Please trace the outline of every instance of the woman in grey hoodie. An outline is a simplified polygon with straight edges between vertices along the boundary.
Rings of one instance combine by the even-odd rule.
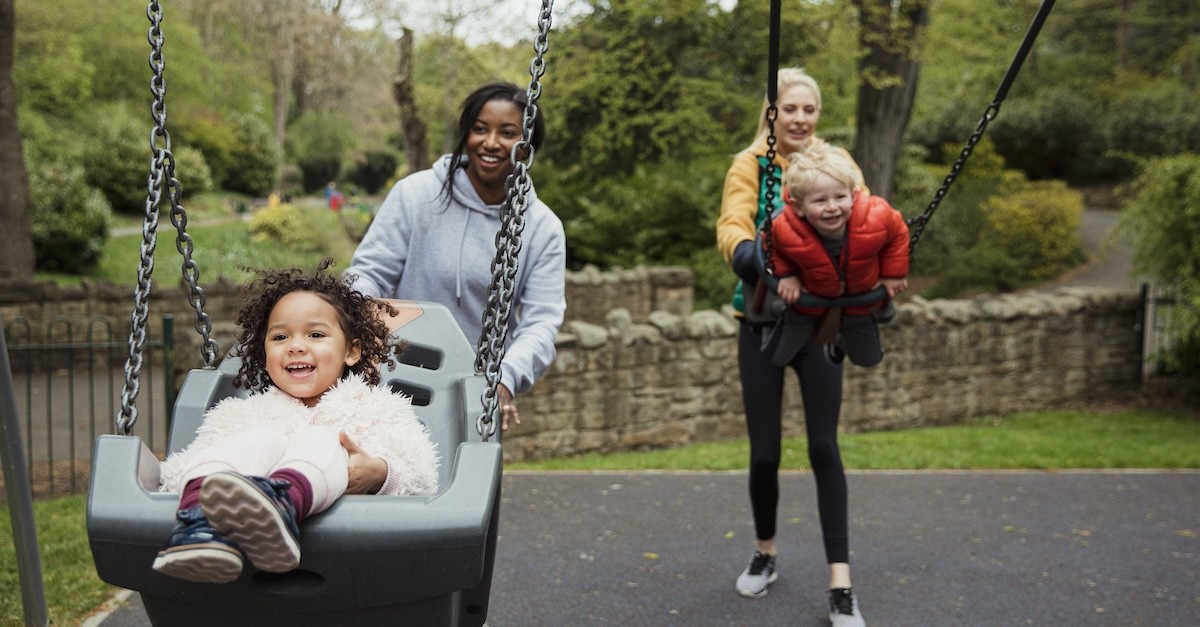
[[[437,302],[449,307],[467,338],[474,343],[481,335],[497,232],[500,227],[500,208],[506,198],[505,179],[515,169],[510,158],[512,146],[521,140],[526,93],[512,83],[494,82],[476,89],[462,102],[458,142],[453,153],[440,158],[430,169],[411,174],[392,187],[345,272],[356,277],[353,286],[368,296]],[[564,289],[565,237],[561,221],[530,189],[528,200],[499,389],[502,428],[507,430],[509,421],[521,423],[513,395],[528,391],[554,360],[554,342],[566,308]],[[541,148],[545,125],[538,109],[530,143],[535,151]]]

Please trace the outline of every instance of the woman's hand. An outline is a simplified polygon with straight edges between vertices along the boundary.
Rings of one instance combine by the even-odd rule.
[[[521,422],[518,409],[515,403],[514,396],[510,390],[503,384],[498,384],[497,391],[497,398],[500,409],[501,420],[502,424],[502,430],[508,430],[510,418],[518,426]]]
[[[388,471],[388,465],[383,459],[369,455],[361,450],[343,430],[339,435],[340,442],[349,455],[348,466],[349,479],[346,494],[375,494],[382,488],[386,480]]]

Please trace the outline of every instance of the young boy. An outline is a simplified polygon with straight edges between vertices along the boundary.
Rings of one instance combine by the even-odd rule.
[[[862,193],[855,184],[857,168],[849,156],[822,143],[793,155],[782,180],[786,207],[772,220],[772,262],[778,281],[777,294],[791,308],[780,321],[787,329],[778,328],[764,339],[764,351],[775,366],[789,363],[811,336],[816,343],[832,343],[831,358],[839,362],[844,353],[856,365],[868,367],[878,364],[883,355],[875,313],[884,303],[855,307],[813,308],[795,305],[803,291],[826,298],[863,293],[883,285],[889,299],[907,289],[909,234],[903,216],[882,197]]]

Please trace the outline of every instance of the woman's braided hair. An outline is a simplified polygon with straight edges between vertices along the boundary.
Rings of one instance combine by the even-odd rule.
[[[298,268],[284,269],[247,269],[258,277],[238,290],[247,297],[238,314],[236,322],[242,328],[234,353],[243,360],[232,385],[260,392],[272,383],[266,368],[266,329],[271,311],[279,300],[289,293],[303,291],[314,292],[334,308],[348,343],[358,342],[362,354],[357,363],[348,367],[343,376],[350,373],[358,374],[370,385],[378,385],[380,381],[380,365],[391,365],[406,346],[402,341],[394,341],[380,314],[397,315],[397,310],[388,303],[365,296],[351,287],[352,278],[326,272],[334,263],[328,256],[320,262],[315,272],[310,273]]]

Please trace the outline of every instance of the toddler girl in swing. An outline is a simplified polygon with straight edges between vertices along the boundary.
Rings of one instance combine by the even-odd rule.
[[[230,583],[240,575],[246,558],[260,571],[287,572],[300,563],[299,522],[330,507],[343,494],[429,495],[437,492],[439,457],[426,429],[416,418],[408,398],[379,385],[381,364],[391,364],[403,345],[391,342],[380,312],[396,313],[391,306],[354,291],[342,277],[324,272],[333,262],[326,258],[313,273],[292,270],[265,270],[244,290],[250,295],[238,313],[237,324],[243,329],[235,351],[242,361],[233,385],[253,391],[248,398],[230,397],[208,410],[192,445],[168,457],[161,465],[161,490],[181,493],[176,526],[152,566],[158,572],[187,581]]]
[[[777,295],[790,307],[763,343],[764,354],[774,365],[787,365],[810,337],[829,346],[827,353],[836,364],[845,356],[856,365],[868,367],[878,364],[883,356],[876,313],[884,303],[844,308],[815,308],[796,305],[803,291],[825,298],[868,292],[883,285],[889,300],[906,289],[909,260],[909,230],[901,214],[883,198],[865,193],[856,184],[858,169],[848,155],[814,138],[814,145],[805,151],[794,153],[782,179],[785,207],[772,221],[772,263],[778,278]]]

